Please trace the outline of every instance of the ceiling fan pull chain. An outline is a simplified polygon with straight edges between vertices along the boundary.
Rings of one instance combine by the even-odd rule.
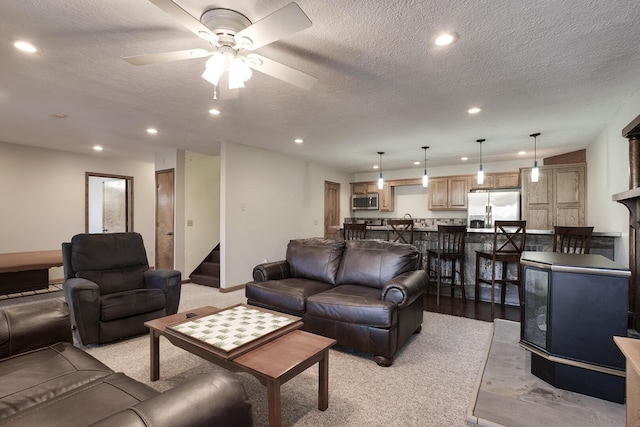
[[[218,86],[217,85],[213,85],[214,89],[214,94],[213,98],[214,100],[218,100],[217,94],[217,90]]]

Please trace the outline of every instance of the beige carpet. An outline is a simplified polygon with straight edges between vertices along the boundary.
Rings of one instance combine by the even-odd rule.
[[[531,427],[547,426],[580,427],[620,427],[625,425],[626,409],[623,405],[556,388],[552,386],[530,373],[531,354],[519,346],[520,323],[496,319],[489,351],[468,410],[468,425],[488,426]]]
[[[359,354],[341,349],[331,349],[329,360],[329,408],[324,412],[317,410],[317,367],[312,367],[282,387],[282,413],[284,426],[433,426],[465,426],[466,409],[490,337],[491,323],[431,313],[426,313],[422,333],[413,336],[397,357],[395,362],[390,368],[381,368],[372,361],[371,355]],[[160,355],[161,379],[155,383],[149,383],[148,337],[144,336],[109,345],[89,348],[89,352],[115,370],[121,371],[159,390],[165,390],[218,367],[171,345],[166,339],[161,339]],[[246,301],[243,290],[224,294],[215,289],[188,284],[184,285],[180,309],[185,310],[204,305],[225,306]],[[266,389],[250,374],[235,374],[241,379],[253,403],[255,426],[267,426]]]

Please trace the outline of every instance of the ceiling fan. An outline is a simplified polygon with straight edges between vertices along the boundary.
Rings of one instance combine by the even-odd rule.
[[[293,2],[254,23],[241,13],[228,9],[216,8],[205,11],[198,20],[173,1],[169,0],[149,0],[155,5],[170,15],[178,22],[208,43],[214,50],[194,49],[126,57],[126,61],[134,65],[144,65],[197,58],[209,57],[202,77],[218,88],[221,78],[228,80],[230,90],[242,87],[252,74],[251,69],[261,72],[303,89],[309,89],[316,83],[317,78],[278,62],[257,54],[249,52],[309,27],[313,24],[299,6]]]

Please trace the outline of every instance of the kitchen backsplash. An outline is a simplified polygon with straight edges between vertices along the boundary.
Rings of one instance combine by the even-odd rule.
[[[388,219],[412,219],[414,222],[414,227],[436,227],[439,225],[467,225],[467,218],[392,218],[364,218],[350,217],[344,219],[344,223],[364,223],[373,226],[385,226]]]

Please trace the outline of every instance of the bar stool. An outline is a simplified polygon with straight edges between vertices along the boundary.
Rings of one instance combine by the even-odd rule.
[[[362,240],[366,239],[366,233],[367,231],[366,224],[358,224],[344,223],[343,226],[344,240]]]
[[[396,242],[400,241],[404,243],[408,243],[413,244],[414,239],[413,232],[414,227],[414,223],[412,219],[400,219],[396,220],[387,220],[387,241],[391,241]]]
[[[454,226],[438,225],[437,249],[427,249],[427,259],[426,268],[429,275],[430,281],[436,280],[437,286],[437,305],[439,305],[440,288],[442,279],[447,279],[451,281],[451,296],[453,299],[454,294],[456,270],[456,263],[459,267],[458,274],[463,302],[466,305],[465,278],[465,248],[466,226]],[[447,267],[450,263],[450,274],[444,275],[442,273],[443,267]]]
[[[553,252],[580,254],[589,254],[590,252],[591,238],[594,227],[581,227],[555,226],[554,229]]]
[[[495,221],[494,226],[493,246],[491,252],[476,251],[476,262],[475,301],[478,303],[480,283],[486,283],[491,285],[491,314],[494,314],[495,284],[501,284],[501,304],[505,305],[506,285],[510,284],[517,285],[519,301],[521,304],[521,274],[520,257],[525,247],[526,237],[526,221]],[[491,277],[487,278],[481,277],[481,271],[480,264],[483,259],[491,261]],[[516,264],[516,278],[508,278],[507,270],[509,264]],[[501,278],[496,279],[496,266],[500,263],[501,271]]]

